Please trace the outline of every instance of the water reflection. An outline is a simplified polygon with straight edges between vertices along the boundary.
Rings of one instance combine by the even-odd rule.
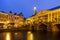
[[[27,40],[34,40],[33,35],[34,34],[30,31],[28,32],[27,33]]]
[[[6,40],[11,40],[11,35],[8,31],[8,33],[6,33]]]
[[[35,32],[27,31],[29,32],[25,31],[21,31],[17,32],[1,32],[0,35],[0,40],[60,40],[60,32],[41,32],[37,31]]]
[[[18,34],[16,31],[15,33],[16,37]]]

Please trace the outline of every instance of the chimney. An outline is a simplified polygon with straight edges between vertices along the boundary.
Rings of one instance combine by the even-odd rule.
[[[36,7],[34,7],[34,15],[36,15],[37,14]]]

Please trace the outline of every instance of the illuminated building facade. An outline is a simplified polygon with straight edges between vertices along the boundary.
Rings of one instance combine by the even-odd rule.
[[[24,27],[25,26],[26,28],[26,26],[30,29],[34,28],[33,27],[37,30],[45,29],[43,27],[41,28],[40,26],[42,22],[43,24],[47,25],[47,30],[51,30],[50,29],[53,31],[59,31],[59,29],[54,25],[59,24],[60,24],[60,13],[59,15],[60,11],[60,7],[59,9],[51,10],[43,10],[37,13],[36,11],[36,7],[34,7],[34,15],[30,17],[25,20],[24,19],[24,18],[22,14],[16,15],[15,15],[12,13],[4,13],[0,12],[0,23],[1,27],[3,24],[5,29],[6,28],[9,26],[16,27],[16,28],[19,27]],[[49,24],[50,23],[52,24]],[[22,26],[22,25],[23,25],[24,26]],[[49,26],[50,25],[52,26]]]
[[[14,15],[13,13],[3,13],[3,12],[0,12],[0,25],[2,25],[3,24],[7,28],[7,24],[9,26],[10,24],[14,24],[14,27],[20,26],[21,24],[23,24],[24,21],[24,17],[23,16],[21,13],[20,15]],[[9,24],[9,25],[8,24]]]
[[[58,31],[60,29],[56,26],[54,25],[60,24],[60,8],[53,10],[43,10],[39,12],[35,15],[31,17],[26,19],[26,23],[29,24],[27,23],[31,24],[35,24],[36,22],[37,26],[35,25],[39,30],[40,30],[39,27],[37,27],[39,24],[39,23],[43,23],[44,24],[48,26],[47,29],[48,30],[52,29],[50,30],[54,31]],[[47,23],[48,24],[46,24],[46,23]],[[50,23],[52,24],[49,24]],[[49,26],[50,25],[52,26]]]

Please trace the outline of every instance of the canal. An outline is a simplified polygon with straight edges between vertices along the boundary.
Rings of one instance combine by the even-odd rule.
[[[0,40],[60,40],[60,32],[46,32],[34,31],[30,32],[32,31],[20,31],[18,32],[0,32]]]

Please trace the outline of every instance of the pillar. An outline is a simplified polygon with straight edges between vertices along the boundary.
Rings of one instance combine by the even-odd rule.
[[[49,21],[49,13],[48,15],[48,23]]]
[[[51,23],[52,21],[52,12],[51,14]]]
[[[59,30],[55,24],[52,24],[52,32],[56,31],[60,31]]]
[[[57,14],[57,23],[58,21],[58,12]]]

